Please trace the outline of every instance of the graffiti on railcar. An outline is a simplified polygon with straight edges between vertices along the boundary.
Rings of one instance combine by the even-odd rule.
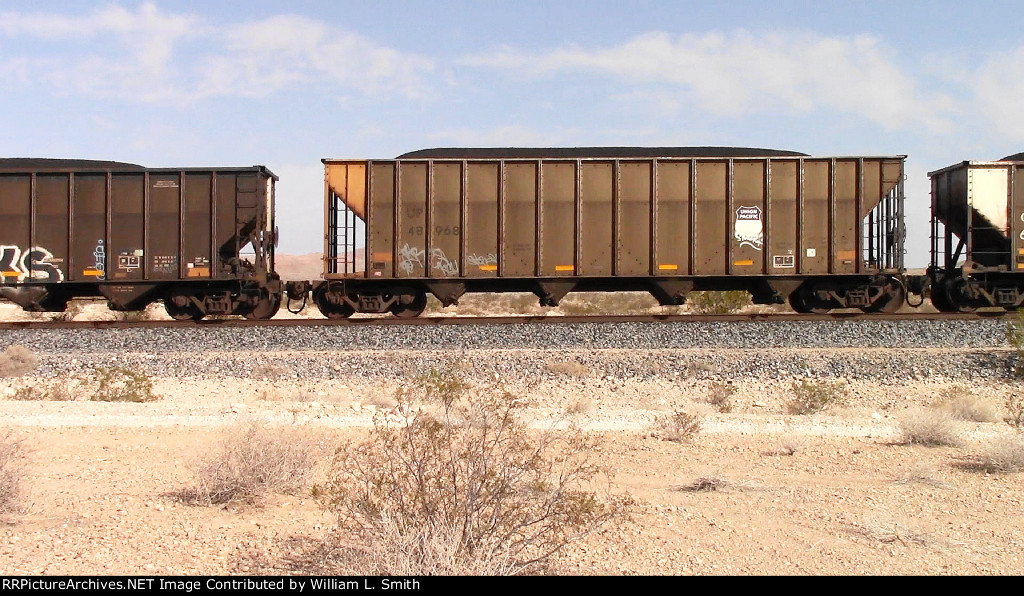
[[[34,281],[59,282],[64,281],[64,274],[59,266],[64,260],[54,258],[53,253],[43,247],[36,246],[25,249],[15,245],[0,245],[0,283],[18,283],[23,282],[27,279]]]

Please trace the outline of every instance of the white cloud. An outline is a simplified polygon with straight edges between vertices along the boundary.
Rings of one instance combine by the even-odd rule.
[[[0,13],[0,40],[32,41],[32,52],[10,43],[0,55],[0,73],[12,73],[17,84],[35,82],[89,96],[135,101],[173,103],[228,96],[265,96],[293,85],[328,84],[341,96],[350,92],[420,97],[429,93],[426,73],[434,68],[432,60],[385,47],[357,34],[332,28],[320,21],[298,16],[276,16],[229,26],[211,23],[195,15],[168,13],[148,3],[133,11],[115,6],[72,17],[64,13]]]
[[[648,93],[656,103],[670,109],[679,109],[678,103],[664,100],[671,93],[682,94],[686,103],[720,115],[732,116],[763,112],[781,108],[797,112],[828,109],[861,115],[889,129],[921,125],[936,131],[950,127],[944,116],[953,104],[946,96],[926,97],[917,90],[912,77],[898,68],[891,59],[887,48],[873,36],[827,37],[814,34],[755,34],[739,31],[730,34],[712,33],[673,36],[663,33],[646,33],[619,45],[596,49],[572,47],[534,53],[508,48],[463,59],[462,64],[518,71],[528,76],[551,76],[568,72],[595,73],[618,80],[625,85],[641,85],[633,93]]]
[[[1024,45],[1009,51],[995,54],[983,61],[974,74],[967,77],[974,92],[975,110],[986,118],[999,135],[1019,143],[1024,140],[1024,111],[1020,110],[1021,100],[1024,96]]]

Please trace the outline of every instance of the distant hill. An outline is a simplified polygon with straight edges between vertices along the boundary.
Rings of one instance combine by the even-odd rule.
[[[275,258],[276,270],[283,280],[315,280],[320,279],[323,271],[322,258],[322,253],[317,252],[301,255],[276,254]]]
[[[323,268],[322,253],[317,252],[300,255],[276,254],[276,270],[283,280],[290,281],[306,280],[311,281],[321,279]],[[358,269],[362,271],[362,258],[363,252],[360,248],[356,253],[356,260],[359,265]]]

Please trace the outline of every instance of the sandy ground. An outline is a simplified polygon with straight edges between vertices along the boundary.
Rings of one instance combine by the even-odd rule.
[[[975,460],[993,440],[1013,434],[1004,422],[960,422],[961,445],[954,447],[926,447],[901,443],[899,420],[911,406],[935,404],[937,385],[926,381],[884,386],[853,384],[851,398],[841,407],[809,416],[785,414],[788,382],[739,383],[733,413],[719,413],[703,400],[710,385],[695,383],[690,392],[666,394],[658,383],[613,382],[569,376],[525,389],[538,403],[530,412],[535,423],[570,419],[603,442],[596,457],[616,471],[612,490],[630,495],[635,503],[630,514],[569,549],[556,562],[560,574],[1019,574],[1024,563],[1024,475],[980,472]],[[157,380],[158,401],[142,404],[0,400],[0,416],[26,447],[24,512],[4,515],[0,531],[0,574],[346,574],[346,569],[326,568],[318,550],[335,521],[307,492],[272,496],[260,506],[199,507],[183,503],[176,493],[193,484],[192,463],[214,449],[224,430],[249,419],[302,430],[333,446],[364,434],[374,412],[398,385],[369,386],[350,379],[299,382],[212,378]],[[690,443],[661,440],[652,431],[658,418],[681,407],[701,414],[703,427]],[[997,405],[1020,387],[998,382],[973,387],[977,394]],[[710,480],[717,490],[689,491],[700,479]],[[25,380],[0,378],[0,388],[11,389]]]

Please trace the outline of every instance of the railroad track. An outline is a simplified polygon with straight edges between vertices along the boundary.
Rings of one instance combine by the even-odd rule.
[[[428,326],[461,325],[570,324],[599,323],[650,323],[669,322],[673,323],[724,322],[839,321],[848,320],[894,321],[949,320],[977,320],[1003,317],[1009,313],[1001,309],[971,313],[921,313],[917,312],[886,314],[877,313],[869,314],[856,311],[821,314],[774,313],[720,314],[712,315],[608,315],[558,316],[536,315],[467,317],[445,316],[432,316],[412,318],[382,317],[356,317],[344,319],[322,319],[288,318],[265,320],[250,320],[239,318],[205,319],[198,321],[156,320],[129,321],[122,320],[82,321],[18,321],[0,322],[0,329],[80,329],[206,327],[250,327],[257,326],[296,327],[411,325]]]

